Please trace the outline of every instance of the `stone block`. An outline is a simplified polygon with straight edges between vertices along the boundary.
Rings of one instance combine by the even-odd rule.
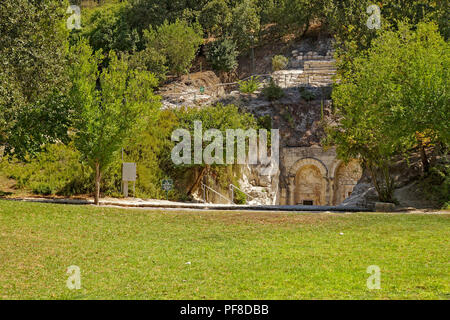
[[[395,209],[396,205],[393,203],[376,202],[375,205],[375,211],[378,212],[393,212]]]

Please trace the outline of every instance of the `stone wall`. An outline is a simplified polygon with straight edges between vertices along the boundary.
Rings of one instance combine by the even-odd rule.
[[[301,147],[283,148],[281,152],[280,195],[280,204],[285,205],[310,204],[315,205],[338,205],[348,198],[361,177],[362,171],[357,161],[353,161],[348,164],[346,164],[336,158],[336,153],[334,148],[326,150],[319,145],[315,145],[310,147]]]

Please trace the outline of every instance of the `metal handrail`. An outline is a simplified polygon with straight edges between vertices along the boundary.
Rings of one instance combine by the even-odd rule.
[[[208,189],[219,196],[227,201],[231,204],[233,204],[235,203],[215,190],[208,186],[203,183],[201,183],[201,187],[204,192],[206,188],[207,189]],[[206,204],[206,198],[204,193],[204,201]]]

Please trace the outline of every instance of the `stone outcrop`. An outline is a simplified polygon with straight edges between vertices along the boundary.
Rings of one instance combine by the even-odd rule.
[[[254,204],[313,205],[336,205],[341,203],[350,195],[361,176],[361,169],[356,161],[346,165],[337,159],[335,149],[324,150],[321,145],[321,141],[324,136],[323,123],[331,119],[331,102],[330,97],[333,80],[336,70],[331,40],[325,39],[314,42],[303,42],[293,49],[289,59],[288,69],[272,73],[271,78],[284,89],[285,96],[276,102],[267,101],[260,90],[252,94],[241,94],[238,90],[227,93],[216,88],[224,89],[216,80],[211,80],[211,87],[205,87],[204,94],[200,95],[198,83],[186,90],[180,100],[170,99],[168,95],[163,95],[165,106],[170,107],[193,104],[199,105],[220,102],[224,104],[234,103],[257,117],[270,116],[272,120],[272,128],[280,130],[280,166],[270,175],[262,175],[257,165],[244,168],[240,184],[241,190],[250,195],[249,202]],[[268,78],[264,77],[263,85],[267,84]],[[207,77],[213,79],[212,75]]]

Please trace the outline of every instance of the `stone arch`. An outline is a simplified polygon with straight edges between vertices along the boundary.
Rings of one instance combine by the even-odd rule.
[[[334,168],[333,173],[334,182],[333,195],[333,204],[338,205],[342,203],[345,199],[349,197],[362,175],[362,168],[357,160],[351,160],[350,162],[346,163],[339,161]]]
[[[328,177],[328,169],[324,164],[323,162],[317,159],[313,158],[306,158],[299,160],[293,164],[289,171],[289,176],[294,177],[295,177],[298,171],[304,166],[309,165],[313,165],[317,167],[320,171],[322,175],[324,178]]]
[[[328,201],[327,189],[328,183],[328,169],[321,161],[313,158],[306,158],[298,161],[292,166],[289,172],[291,179],[291,204],[301,204],[326,205]]]

